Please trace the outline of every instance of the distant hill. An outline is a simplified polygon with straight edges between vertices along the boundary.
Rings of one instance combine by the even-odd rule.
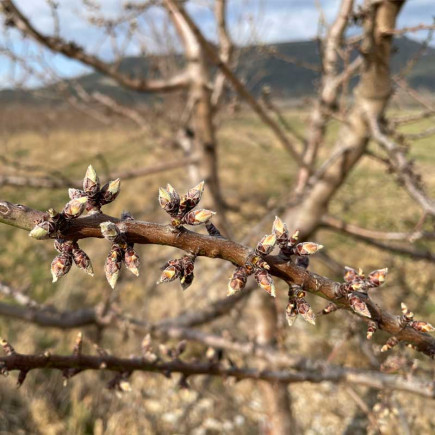
[[[240,49],[237,73],[246,83],[248,87],[254,94],[258,94],[264,85],[268,85],[272,90],[274,95],[283,98],[296,98],[315,94],[318,82],[319,72],[304,67],[299,64],[307,64],[319,69],[319,48],[316,41],[300,41],[267,45],[246,47]],[[75,79],[85,90],[102,92],[125,103],[133,103],[146,101],[150,97],[146,94],[141,94],[123,89],[114,82],[98,73],[90,73]],[[416,89],[423,89],[430,92],[435,92],[435,48],[429,47],[419,59],[407,77],[411,86]],[[10,89],[0,91],[0,103],[12,102],[35,103],[59,99],[53,86],[38,89],[37,98],[34,92]],[[421,46],[418,42],[403,37],[395,40],[392,68],[395,73],[401,70],[412,57],[417,53]],[[120,63],[120,70],[135,76],[152,75],[154,72],[152,68],[153,62],[168,63],[164,57],[145,58],[137,57],[127,57]],[[175,61],[181,65],[183,60],[180,55]],[[296,64],[288,61],[292,59],[296,59]]]

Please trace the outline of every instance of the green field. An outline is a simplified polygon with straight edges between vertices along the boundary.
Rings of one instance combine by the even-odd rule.
[[[16,391],[13,379],[3,379],[0,385],[0,427],[8,433],[21,428],[27,433],[104,433],[138,433],[191,433],[207,420],[212,433],[254,433],[264,416],[259,392],[251,382],[233,383],[216,379],[201,378],[189,380],[192,390],[179,390],[176,381],[152,375],[136,374],[131,378],[133,392],[117,394],[105,389],[108,374],[85,373],[75,377],[64,389],[60,373],[33,372],[20,391]],[[83,240],[80,245],[92,259],[96,276],[92,278],[75,268],[56,284],[51,284],[50,263],[55,254],[51,241],[34,241],[22,230],[0,224],[0,280],[26,293],[40,303],[61,310],[71,310],[100,304],[112,296],[120,310],[135,317],[150,321],[173,316],[184,310],[200,308],[225,295],[228,272],[214,282],[221,261],[198,259],[195,283],[184,294],[176,283],[156,287],[161,265],[178,254],[172,247],[138,246],[143,265],[139,279],[123,273],[114,296],[104,277],[103,266],[110,245],[104,240]],[[103,179],[115,171],[143,167],[179,158],[181,154],[161,139],[170,136],[161,124],[155,127],[160,134],[140,133],[133,126],[116,119],[110,127],[100,126],[77,115],[62,112],[49,117],[35,110],[22,114],[16,109],[4,113],[0,131],[1,154],[9,161],[0,168],[4,173],[42,175],[55,169],[73,180],[82,177],[91,163]],[[242,240],[262,217],[287,196],[295,181],[296,167],[291,158],[253,114],[242,111],[231,118],[223,116],[218,134],[220,170],[224,195],[230,205],[241,208],[228,214],[237,240]],[[384,251],[327,230],[321,230],[314,237],[337,263],[370,270],[382,267],[391,268],[387,283],[373,298],[381,305],[398,313],[401,301],[406,301],[417,317],[435,324],[434,268],[432,264]],[[389,231],[412,231],[421,217],[421,211],[380,163],[365,156],[331,204],[329,213],[366,228]],[[299,320],[291,330],[281,320],[282,342],[291,345],[294,352],[317,358],[327,356],[343,333],[343,325],[353,325],[355,333],[338,351],[333,362],[353,366],[370,367],[358,339],[366,334],[364,322],[353,323],[353,316],[340,312],[319,320],[315,329]],[[341,433],[358,408],[341,387],[331,384],[296,384],[291,386],[295,412],[304,427],[311,427],[314,433]],[[182,192],[192,186],[186,170],[179,169],[124,181],[119,198],[103,210],[116,217],[124,210],[129,210],[136,219],[165,223],[167,219],[157,201],[158,188],[169,182]],[[46,330],[21,321],[0,318],[0,331],[21,353],[39,353],[49,349],[61,353],[70,353],[77,331]],[[68,199],[67,189],[39,189],[2,186],[0,190],[0,199],[44,210],[50,207],[60,210]],[[85,328],[86,349],[91,351],[93,342],[100,340],[101,346],[122,357],[139,352],[141,339],[126,326],[125,330],[107,330],[102,335],[93,327]],[[432,137],[412,142],[409,153],[422,176],[429,194],[435,198],[435,156]],[[411,419],[415,416],[414,427],[420,433],[429,433],[435,426],[432,404],[418,397],[395,393],[394,397]],[[213,323],[210,330],[220,333],[227,331],[240,338],[247,338],[255,319],[250,303],[244,303],[234,313]],[[309,115],[308,111],[287,111],[284,115],[292,127],[303,134]],[[324,263],[316,259],[310,266],[311,270],[340,280]],[[335,120],[330,126],[322,158],[331,149],[338,130]],[[403,133],[413,133],[434,125],[430,119],[401,128]],[[283,314],[286,302],[286,287],[278,282],[277,304]],[[188,356],[203,355],[204,349],[200,345],[188,345]],[[252,247],[271,226],[271,220],[252,238]],[[317,311],[326,304],[322,299],[307,296]],[[416,242],[419,249],[435,248],[435,242]],[[378,346],[386,340],[381,332],[373,337]],[[427,218],[423,229],[433,232],[433,223]],[[324,396],[334,394],[337,400],[324,403]],[[396,351],[396,355],[411,355],[406,348]],[[383,153],[375,143],[369,148],[378,154]],[[365,397],[372,393],[361,387],[360,394]],[[233,356],[236,363],[242,363],[241,357]],[[1,295],[1,301],[14,302]],[[203,200],[207,205],[207,189]],[[25,169],[37,165],[40,169]]]

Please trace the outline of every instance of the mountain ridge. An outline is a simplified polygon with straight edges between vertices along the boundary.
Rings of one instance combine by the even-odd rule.
[[[239,60],[236,69],[237,75],[243,79],[251,92],[258,96],[264,86],[268,86],[276,97],[285,99],[292,98],[299,98],[316,94],[316,88],[320,75],[320,64],[319,47],[317,41],[293,41],[271,44],[250,46],[239,49]],[[150,95],[124,89],[108,78],[97,72],[92,72],[73,79],[88,92],[97,91],[106,94],[120,102],[132,104],[149,101]],[[429,46],[417,60],[414,66],[407,76],[408,83],[415,89],[423,89],[430,92],[435,92],[435,48]],[[0,91],[0,103],[41,103],[49,101],[53,103],[62,101],[55,89],[55,84],[35,90],[7,89]],[[181,54],[171,58],[163,56],[141,57],[127,57],[122,60],[119,67],[121,71],[138,76],[149,76],[154,74],[152,67],[152,60],[165,64],[174,61],[181,66],[184,62]],[[422,47],[422,44],[405,37],[395,39],[391,66],[394,73],[400,72]],[[297,63],[310,65],[313,69],[308,69]],[[69,87],[73,80],[63,80]],[[296,63],[289,62],[288,59],[297,59]]]

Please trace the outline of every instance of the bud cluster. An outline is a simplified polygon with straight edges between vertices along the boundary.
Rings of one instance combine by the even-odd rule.
[[[93,213],[97,213],[101,211],[101,207],[114,201],[119,194],[120,190],[120,179],[118,178],[105,184],[101,187],[98,175],[91,164],[88,166],[83,182],[83,190],[71,188],[68,192],[71,199],[75,199],[86,198],[86,211]]]
[[[345,266],[344,283],[341,284],[339,290],[339,294],[347,299],[352,309],[357,313],[370,319],[371,315],[367,305],[361,296],[361,294],[367,295],[369,289],[380,287],[385,282],[385,278],[388,272],[387,268],[372,271],[366,278],[361,268],[358,270]]]
[[[272,277],[268,272],[270,268],[265,258],[271,253],[277,244],[280,247],[281,253],[286,259],[290,260],[292,256],[296,256],[295,263],[306,268],[308,265],[308,256],[316,252],[324,246],[311,242],[297,243],[299,231],[296,231],[290,236],[289,232],[286,225],[279,217],[275,217],[272,229],[272,234],[265,235],[256,246],[255,250],[248,258],[245,265],[237,268],[230,278],[228,288],[228,295],[231,295],[241,290],[245,287],[248,275],[253,274],[259,286],[269,293],[274,298],[276,295],[274,283]]]
[[[296,285],[289,286],[288,298],[288,304],[286,308],[286,317],[289,327],[293,325],[299,313],[304,320],[313,325],[315,325],[315,319],[316,317],[309,303],[305,299],[306,294],[300,286]]]
[[[73,263],[74,262],[78,268],[83,270],[87,273],[92,276],[94,275],[92,264],[87,254],[81,249],[79,247],[76,241],[72,241],[60,239],[55,239],[54,246],[59,253],[54,259],[51,264],[51,273],[53,278],[53,282],[57,282],[59,278],[67,274],[70,270]]]
[[[431,332],[435,331],[435,329],[430,323],[422,321],[414,321],[414,313],[409,310],[406,304],[402,302],[401,307],[402,315],[400,319],[400,322],[403,327],[409,326],[417,331],[422,332]]]
[[[193,210],[200,202],[204,189],[204,181],[203,181],[191,189],[184,195],[180,196],[174,188],[169,183],[166,188],[159,188],[159,201],[160,205],[171,217],[171,224],[177,228],[183,225],[198,225],[207,223],[216,212],[204,209]]]
[[[165,283],[173,281],[179,278],[183,290],[185,290],[192,284],[194,277],[194,264],[196,257],[191,255],[186,255],[179,259],[173,259],[166,262],[162,268],[162,273],[160,279],[157,284]]]
[[[106,184],[101,189],[99,179],[92,165],[89,165],[83,183],[83,190],[70,188],[68,192],[70,200],[64,207],[60,214],[53,209],[49,209],[46,215],[42,221],[37,223],[35,227],[30,231],[29,236],[38,239],[43,239],[47,237],[61,232],[67,226],[69,221],[79,217],[86,210],[89,212],[100,212],[101,206],[110,203],[118,196],[120,189],[120,182],[119,178]]]
[[[309,264],[309,260],[308,256],[314,254],[324,247],[322,245],[312,242],[306,242],[298,243],[299,235],[299,230],[294,231],[291,236],[286,225],[279,217],[275,217],[275,222],[274,220],[272,231],[276,238],[276,242],[280,249],[280,255],[289,260],[294,256],[296,256],[295,260],[295,264],[305,268],[307,268]]]
[[[127,213],[123,213],[121,222],[117,224],[109,221],[101,223],[100,225],[102,236],[112,243],[111,249],[106,259],[104,270],[107,280],[112,288],[114,289],[118,279],[122,264],[125,264],[126,268],[135,275],[139,277],[139,271],[140,259],[134,248],[134,244],[127,242],[126,227],[123,221],[132,219],[131,215]]]

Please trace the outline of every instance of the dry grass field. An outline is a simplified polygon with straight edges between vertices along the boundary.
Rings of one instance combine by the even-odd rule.
[[[206,377],[189,378],[190,390],[182,389],[177,385],[177,376],[167,379],[159,375],[137,373],[131,377],[131,392],[117,393],[104,388],[110,376],[103,373],[85,373],[73,378],[64,387],[61,373],[34,371],[20,390],[15,387],[15,373],[0,381],[0,433],[63,434],[141,434],[146,433],[203,434],[224,433],[249,434],[262,432],[264,417],[259,390],[252,381],[239,382]],[[0,225],[0,280],[25,292],[39,303],[63,310],[94,306],[112,297],[122,312],[147,321],[170,317],[184,311],[198,309],[225,295],[229,269],[219,272],[223,265],[219,260],[198,259],[195,283],[184,293],[177,282],[156,287],[160,266],[177,254],[174,248],[138,245],[143,266],[139,278],[123,273],[114,295],[104,277],[103,266],[109,247],[105,240],[84,240],[80,244],[92,259],[96,277],[91,278],[75,268],[55,285],[51,283],[50,264],[55,252],[51,242],[31,240],[24,231]],[[115,119],[111,126],[101,126],[81,116],[60,109],[49,116],[42,110],[0,109],[0,155],[6,159],[0,170],[13,174],[27,174],[32,166],[40,166],[31,173],[43,175],[48,171],[57,170],[72,180],[82,177],[90,163],[104,179],[115,171],[148,166],[179,157],[179,152],[147,132],[139,132],[132,126]],[[296,168],[290,157],[251,113],[243,112],[221,119],[219,161],[224,194],[229,204],[240,208],[228,214],[237,241],[249,237],[253,227],[286,196],[294,181]],[[389,266],[390,272],[386,285],[373,296],[382,305],[397,312],[401,301],[408,301],[416,316],[435,324],[435,271],[432,264],[389,253],[326,230],[320,230],[315,238],[337,263],[369,270]],[[385,173],[385,166],[366,156],[331,204],[330,213],[367,228],[394,231],[407,231],[421,219],[419,211],[405,193]],[[285,323],[286,287],[278,283],[277,303],[281,314],[281,341],[290,345],[295,353],[317,358],[330,357],[331,362],[360,367],[371,367],[358,338],[365,335],[365,324],[343,311],[320,319],[315,327],[299,320],[291,329]],[[315,384],[291,384],[294,413],[306,434],[366,433],[367,416],[353,399],[347,387],[331,383]],[[157,201],[158,188],[168,182],[183,191],[192,186],[184,168],[124,181],[119,199],[104,208],[106,213],[116,216],[128,209],[136,219],[164,223],[166,218]],[[0,318],[0,335],[7,337],[21,353],[38,353],[51,350],[69,354],[78,330],[44,329],[22,321]],[[401,421],[406,414],[413,433],[428,434],[435,430],[435,418],[432,401],[404,393],[393,393],[399,414],[385,417],[385,433],[404,433]],[[127,322],[124,329],[97,331],[95,327],[83,328],[86,349],[92,352],[92,343],[97,341],[113,354],[126,357],[139,351],[142,338],[133,332]],[[2,186],[0,198],[44,210],[50,207],[60,209],[67,200],[67,191]],[[226,316],[212,323],[208,328],[218,334],[250,339],[255,318],[248,299]],[[431,197],[435,196],[435,156],[432,137],[413,142],[410,153],[423,176]],[[288,111],[284,115],[297,131],[303,131],[309,113],[302,111]],[[434,370],[429,361],[404,347],[395,349],[391,354],[416,358],[420,367]],[[377,401],[377,392],[361,387],[352,387],[370,407]],[[340,279],[320,260],[311,262],[310,269],[330,277]],[[249,239],[252,246],[270,227],[273,217]],[[408,133],[433,125],[433,119],[404,127]],[[204,354],[204,347],[189,343],[187,357]],[[378,351],[386,336],[380,332],[373,338]],[[331,125],[327,144],[331,147],[338,125]],[[314,308],[320,310],[325,301],[309,296]],[[354,330],[350,337],[343,337],[343,324]],[[241,362],[240,357],[233,355],[234,362]],[[4,296],[0,296],[3,301],[14,302]],[[371,149],[381,152],[373,143]],[[207,205],[207,189],[203,200]]]

